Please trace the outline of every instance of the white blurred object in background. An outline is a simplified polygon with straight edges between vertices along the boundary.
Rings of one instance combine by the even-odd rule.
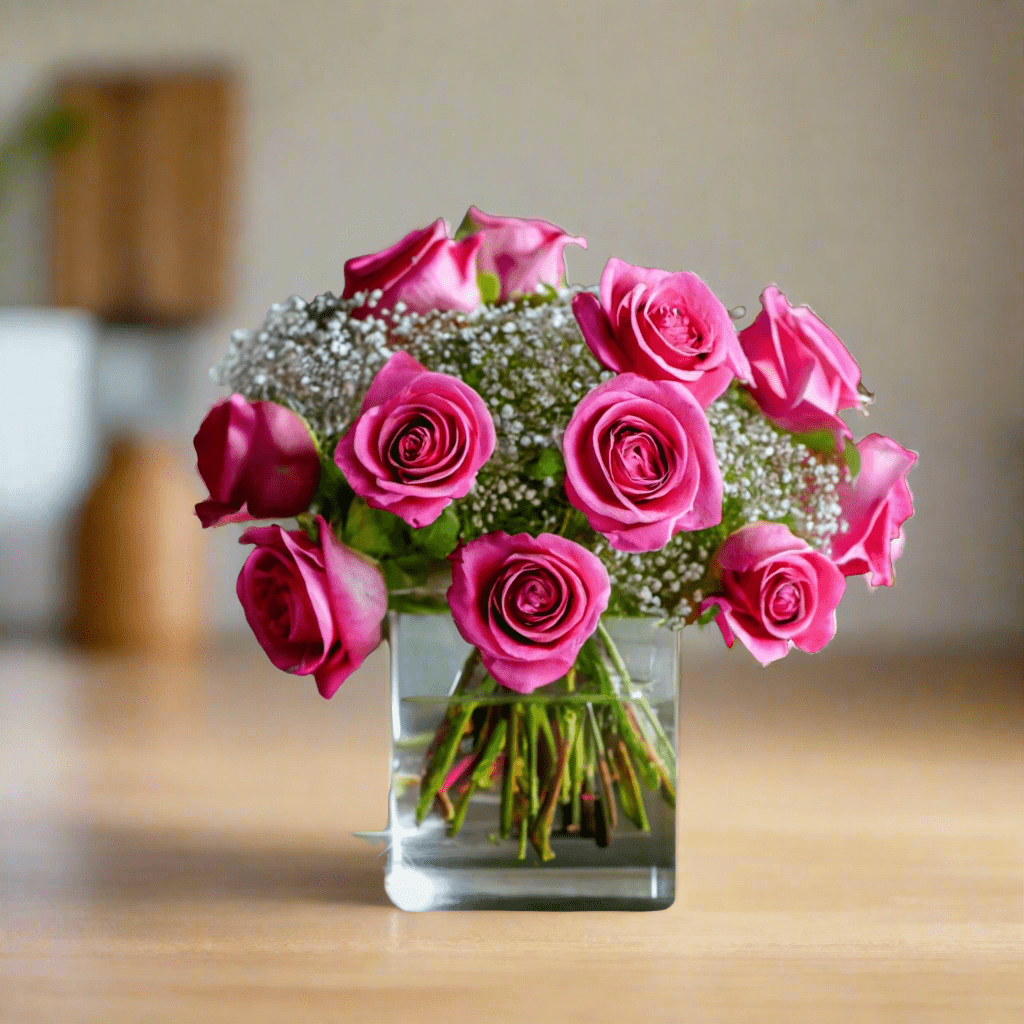
[[[0,381],[4,387],[0,410],[0,622],[15,627],[56,618],[63,590],[66,520],[94,473],[97,456],[96,423],[93,406],[93,375],[97,332],[93,317],[80,311],[39,308],[0,308]]]

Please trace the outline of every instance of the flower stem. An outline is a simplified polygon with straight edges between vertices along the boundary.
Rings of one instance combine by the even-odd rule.
[[[465,729],[471,718],[475,705],[471,702],[464,705],[456,705],[459,709],[453,723],[453,728],[449,728],[440,745],[432,766],[422,785],[420,797],[416,811],[417,824],[421,823],[440,789],[453,763]]]
[[[518,751],[521,729],[525,710],[521,704],[511,706],[506,740],[505,763],[502,792],[500,818],[500,835],[504,838],[508,838],[511,832],[516,781],[521,771],[521,761]]]

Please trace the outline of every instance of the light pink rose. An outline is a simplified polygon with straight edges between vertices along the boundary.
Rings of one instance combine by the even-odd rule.
[[[312,438],[302,420],[287,408],[268,401],[249,402],[240,395],[234,394],[215,405],[206,416],[194,439],[199,473],[211,496],[196,505],[195,510],[204,528],[262,518],[288,518],[307,510],[319,483],[320,463]]]
[[[579,402],[565,431],[563,445],[566,468],[565,487],[570,503],[585,513],[592,528],[606,535],[612,547],[624,551],[659,550],[675,533],[711,527],[721,522],[723,484],[706,415],[690,391],[677,382],[649,380],[634,373],[625,373],[596,387]]]
[[[831,553],[835,563],[845,576],[871,573],[869,586],[892,586],[894,582],[894,563],[903,551],[903,525],[914,513],[912,496],[906,481],[907,474],[917,460],[917,454],[905,449],[892,439],[878,434],[870,434],[856,445],[861,457],[861,469],[853,485],[841,484],[837,490],[843,518],[849,523],[849,531],[833,536]]]
[[[792,307],[776,286],[770,285],[761,295],[762,310],[752,324],[739,333],[740,342],[749,361],[752,379],[751,392],[766,415],[784,429],[795,432],[809,432],[825,428],[836,431],[837,439],[851,436],[849,429],[836,414],[843,409],[863,406],[858,389],[861,378],[860,368],[837,336],[806,306]]]
[[[700,606],[701,613],[717,603],[719,610],[716,620],[728,647],[738,637],[759,662],[766,665],[786,655],[791,645],[808,652],[817,652],[829,642],[836,630],[835,610],[845,590],[845,578],[829,559],[792,534],[786,525],[758,522],[741,528],[727,538],[714,559],[722,573],[721,592],[705,599]]]
[[[466,216],[466,221],[482,240],[478,256],[478,270],[495,274],[501,282],[500,302],[506,301],[516,295],[536,292],[543,283],[559,289],[565,282],[564,249],[569,244],[576,244],[585,249],[587,245],[585,238],[570,235],[555,225],[541,219],[525,219],[488,215],[472,205]]]
[[[336,446],[334,459],[351,486],[371,507],[388,510],[418,528],[431,524],[453,499],[464,497],[473,485],[478,469],[490,458],[497,439],[493,421],[482,399],[471,387],[453,376],[428,371],[406,352],[396,352],[376,376],[364,400],[361,413]]]
[[[479,648],[485,668],[502,686],[526,694],[567,674],[585,640],[593,634],[610,598],[610,581],[605,567],[595,555],[574,542],[553,534],[542,534],[535,538],[525,533],[513,536],[497,531],[459,547],[449,557],[453,565],[453,581],[447,596],[455,623],[464,639]]]
[[[749,368],[727,310],[700,277],[690,272],[674,273],[634,266],[613,257],[606,265],[600,281],[600,298],[586,291],[575,295],[572,308],[586,342],[601,365],[617,372],[633,372],[654,380],[678,381],[691,391],[704,408],[724,392],[734,377],[749,379]]]
[[[357,293],[379,290],[383,293],[377,304],[376,309],[391,309],[401,300],[413,312],[422,313],[434,310],[471,310],[481,302],[477,279],[477,254],[483,240],[478,236],[471,236],[457,242],[450,239],[444,219],[438,219],[430,226],[410,233],[394,245],[378,253],[348,259],[344,266],[345,281],[343,298],[351,298]],[[364,317],[375,312],[368,305],[352,313],[356,317]]]
[[[276,668],[298,675],[314,675],[319,694],[328,699],[381,642],[381,623],[387,612],[387,590],[383,576],[376,565],[338,541],[327,523],[318,515],[319,544],[311,542],[303,531],[286,531],[277,525],[248,529],[240,541],[257,545],[240,572],[236,589],[250,628]]]

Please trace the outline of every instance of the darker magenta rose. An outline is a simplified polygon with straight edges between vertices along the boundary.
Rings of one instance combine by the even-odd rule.
[[[457,241],[450,239],[444,219],[439,219],[428,227],[414,231],[383,251],[350,259],[344,265],[344,298],[348,299],[360,293],[382,292],[374,307],[365,304],[350,315],[358,318],[372,314],[373,308],[390,309],[402,301],[411,312],[423,313],[433,310],[471,310],[481,302],[477,278],[477,253],[483,240],[476,235]]]
[[[303,531],[287,531],[277,525],[251,528],[241,536],[241,543],[256,545],[239,574],[236,590],[249,626],[276,668],[298,675],[313,675],[320,694],[328,699],[381,642],[381,623],[387,613],[387,587],[378,566],[340,542],[323,518],[318,516],[319,542],[312,542]]]
[[[320,475],[320,461],[313,441],[302,419],[286,408],[270,401],[249,402],[240,395],[234,394],[215,405],[207,415],[194,438],[199,472],[211,496],[196,505],[196,513],[204,527],[265,518],[288,518],[306,511],[316,491]]]

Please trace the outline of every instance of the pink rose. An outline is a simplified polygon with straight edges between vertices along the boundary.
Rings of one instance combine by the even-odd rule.
[[[381,623],[387,612],[387,590],[381,571],[371,562],[339,542],[326,522],[318,515],[319,543],[314,543],[301,531],[286,531],[277,525],[248,529],[240,541],[257,545],[242,567],[236,589],[250,628],[276,668],[298,675],[314,675],[320,695],[328,699],[381,642]]]
[[[727,538],[714,559],[722,573],[721,592],[705,599],[701,605],[701,613],[717,603],[719,610],[716,620],[730,649],[737,636],[764,666],[786,655],[791,645],[808,652],[817,652],[829,642],[836,630],[835,610],[845,590],[845,578],[829,559],[792,534],[785,525],[759,522],[741,528]]]
[[[215,405],[207,415],[194,438],[199,472],[210,493],[210,498],[197,504],[195,510],[204,528],[261,518],[288,518],[307,510],[317,488],[320,474],[320,462],[312,439],[302,420],[287,408],[268,401],[249,402],[240,395],[234,394]]]
[[[431,524],[452,500],[467,495],[479,469],[490,457],[496,444],[495,426],[483,400],[471,387],[452,376],[428,371],[405,352],[396,352],[378,373],[364,399],[361,414],[337,444],[334,459],[351,486],[371,507],[388,510],[416,528]]]
[[[858,389],[862,374],[856,362],[836,335],[806,306],[792,307],[776,286],[770,285],[761,295],[762,310],[752,324],[740,332],[739,339],[750,364],[753,395],[766,415],[784,429],[795,432],[811,432],[825,427],[836,430],[838,438],[851,436],[849,429],[836,414],[842,409],[861,406],[862,402]]]
[[[892,586],[894,582],[893,564],[903,551],[903,525],[914,513],[911,491],[906,482],[906,475],[917,460],[917,454],[903,448],[892,439],[878,434],[870,434],[856,444],[861,457],[861,469],[854,483],[839,485],[838,494],[843,519],[849,523],[848,532],[834,535],[832,542],[832,559],[845,576],[871,573],[870,586]]]
[[[444,219],[438,219],[430,226],[410,233],[397,243],[378,253],[348,259],[344,266],[345,281],[343,298],[351,298],[358,292],[369,293],[377,289],[383,293],[377,303],[378,309],[392,309],[400,300],[413,312],[422,313],[434,310],[471,310],[480,303],[476,257],[483,240],[476,235],[457,242],[450,239]],[[374,310],[365,305],[351,315],[358,317],[370,315]]]
[[[676,532],[713,526],[721,522],[723,483],[707,418],[694,396],[681,383],[649,380],[634,373],[625,373],[592,389],[579,403],[564,433],[563,448],[566,467],[565,487],[570,503],[585,513],[592,528],[606,535],[613,548],[624,551],[659,550]]]
[[[675,273],[635,266],[614,258],[607,263],[600,281],[600,299],[588,291],[577,294],[572,307],[586,343],[602,365],[617,372],[634,372],[651,379],[677,381],[689,389],[704,408],[724,392],[735,375],[747,380],[749,369],[727,309],[700,278],[691,272]]]
[[[593,634],[610,598],[610,580],[602,563],[592,552],[560,536],[544,533],[535,538],[525,533],[513,536],[497,531],[459,547],[449,557],[453,565],[453,581],[447,596],[455,624],[466,641],[479,648],[485,668],[502,686],[526,694],[568,673],[586,639]]]
[[[541,219],[525,219],[487,215],[473,205],[467,213],[464,223],[482,239],[478,257],[478,270],[495,274],[501,282],[500,302],[507,301],[516,295],[536,292],[542,283],[559,289],[565,282],[564,248],[569,244],[577,244],[585,249],[587,245],[585,238],[571,236],[555,225]]]

